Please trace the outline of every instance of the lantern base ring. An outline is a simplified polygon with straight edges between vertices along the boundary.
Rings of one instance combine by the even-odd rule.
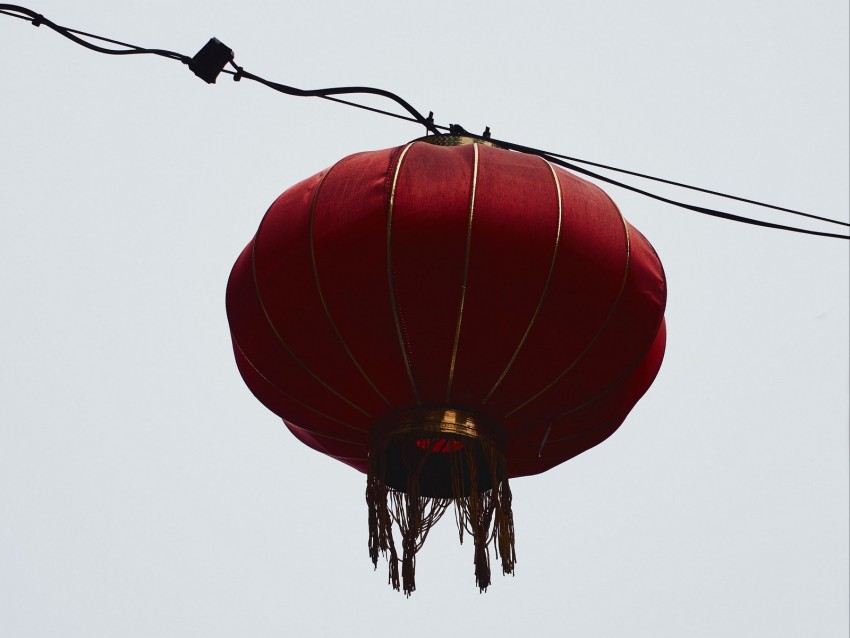
[[[396,590],[402,585],[407,596],[415,589],[415,557],[430,529],[442,516],[453,504],[461,544],[465,532],[472,536],[475,547],[475,564],[476,582],[483,592],[490,584],[489,546],[493,545],[505,573],[513,573],[515,558],[511,494],[505,469],[505,459],[499,429],[484,419],[459,409],[438,407],[413,409],[396,413],[376,424],[370,449],[366,497],[369,510],[369,538],[370,556],[375,567],[380,553],[389,560],[389,581]],[[393,526],[401,533],[401,560],[393,536]]]

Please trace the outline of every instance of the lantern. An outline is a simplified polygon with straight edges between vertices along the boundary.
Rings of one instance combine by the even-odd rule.
[[[227,288],[227,308],[237,365],[248,387],[303,443],[366,474],[370,556],[375,565],[382,554],[388,558],[390,584],[410,595],[415,588],[415,556],[432,525],[453,506],[461,538],[467,533],[473,540],[476,583],[483,591],[490,583],[490,549],[494,550],[504,573],[512,573],[516,559],[509,479],[543,472],[600,443],[614,432],[653,381],[664,354],[666,284],[661,263],[647,240],[626,221],[604,191],[536,156],[500,149],[482,141],[455,136],[430,136],[398,148],[355,154],[287,190],[270,206],[256,234],[235,263]]]

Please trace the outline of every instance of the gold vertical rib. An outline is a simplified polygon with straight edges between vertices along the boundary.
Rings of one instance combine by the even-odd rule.
[[[388,205],[387,218],[387,264],[390,299],[399,344],[410,384],[418,405],[421,405],[421,398],[413,375],[409,352],[405,340],[401,324],[400,313],[396,296],[396,290],[392,256],[393,243],[392,238],[392,226],[396,188],[402,162],[413,143],[409,143],[402,151],[395,168]]]
[[[354,365],[375,393],[388,405],[391,405],[363,369],[351,351],[334,321],[327,305],[319,279],[315,252],[314,231],[314,224],[316,208],[318,197],[325,180],[336,165],[326,171],[317,187],[312,199],[309,222],[310,250],[310,255],[315,286],[323,309],[330,325],[339,342]]]
[[[626,367],[624,372],[617,378],[591,398],[578,405],[572,407],[556,416],[554,420],[558,420],[584,408],[588,405],[597,401],[621,383],[642,364],[651,351],[654,345],[665,319],[663,309],[662,311],[653,338],[648,348]],[[659,267],[663,270],[663,266],[660,261],[653,247],[653,254]]]
[[[504,418],[508,418],[538,398],[556,384],[578,364],[592,347],[606,328],[619,304],[623,293],[628,276],[630,267],[630,236],[627,223],[618,208],[614,205],[622,223],[626,242],[626,262],[622,279],[619,290],[613,304],[606,317],[593,337],[587,345],[573,362],[563,371],[544,387],[524,402],[519,405],[505,415]]]
[[[251,262],[252,274],[255,290],[259,304],[268,325],[281,345],[294,361],[311,377],[323,387],[345,403],[364,415],[371,418],[371,415],[332,387],[307,366],[292,350],[282,337],[271,319],[264,302],[259,287],[256,270],[256,247],[265,218],[259,228],[252,244]]]
[[[578,405],[572,407],[556,416],[553,421],[559,420],[586,407],[587,406],[599,400],[625,380],[645,359],[651,351],[664,318],[663,313],[661,319],[652,342],[647,350],[638,357],[627,366],[622,374],[591,398]]]
[[[550,442],[557,443],[570,440],[601,428],[610,426],[611,420],[591,426],[589,430],[568,435],[564,437],[552,439],[549,434],[553,424],[574,413],[601,399],[617,386],[642,363],[651,350],[655,339],[646,352],[642,353],[638,358],[626,367],[626,371],[591,398],[578,405],[576,405],[554,417],[550,422],[549,428],[547,429],[541,442],[539,450],[542,451],[543,446]],[[531,448],[533,444],[524,444],[520,447]]]
[[[300,400],[283,390],[264,375],[250,359],[234,337],[232,340],[235,346],[244,359],[259,376],[277,392],[294,403],[316,414],[342,426],[355,431],[366,434],[367,430],[350,424],[324,413]],[[307,429],[299,425],[297,426],[313,434],[314,434],[335,440],[362,445],[362,443],[340,439]]]
[[[551,282],[558,253],[563,220],[563,212],[562,191],[556,171],[550,163],[544,160],[551,172],[555,181],[558,203],[558,219],[553,253],[548,273],[540,299],[525,332],[507,365],[493,386],[483,400],[482,405],[490,399],[504,379],[515,362],[531,331],[541,310]]]
[[[468,218],[465,255],[463,275],[458,313],[453,345],[445,402],[449,404],[455,371],[456,360],[458,348],[466,292],[470,257],[471,239],[477,181],[479,158],[478,144],[473,144],[474,154],[474,160]]]

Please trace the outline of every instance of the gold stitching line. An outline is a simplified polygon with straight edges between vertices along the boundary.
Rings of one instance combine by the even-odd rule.
[[[399,157],[394,173],[388,206],[387,219],[387,262],[390,298],[397,335],[408,378],[418,405],[421,405],[420,395],[413,376],[409,355],[402,332],[398,304],[395,292],[395,281],[392,263],[392,223],[397,183],[402,163],[408,151],[412,147],[413,141],[404,148]]]
[[[559,248],[563,219],[562,189],[554,167],[548,161],[543,160],[549,168],[555,181],[558,199],[558,222],[552,259],[546,281],[538,304],[533,314],[528,326],[508,364],[494,385],[482,401],[483,406],[491,397],[507,375],[516,360],[532,329],[540,312],[549,288],[554,270]]]
[[[313,197],[311,205],[309,225],[310,247],[310,254],[315,285],[324,311],[334,333],[348,356],[357,369],[370,386],[376,393],[387,405],[392,405],[375,385],[356,359],[342,336],[332,317],[326,302],[319,279],[315,254],[314,235],[314,220],[316,207],[319,194],[326,178],[339,162],[327,170],[322,177],[320,182],[317,187]]]
[[[259,376],[277,392],[300,406],[349,429],[366,434],[368,430],[349,424],[324,413],[299,400],[280,388],[263,374],[252,362],[236,339],[231,335],[234,344],[244,359]],[[302,429],[318,436],[328,436],[308,429],[298,425]],[[340,439],[334,439],[350,443],[356,443]],[[335,437],[326,437],[330,439]]]
[[[368,455],[360,457],[351,457],[329,454],[331,453],[324,453],[328,456],[335,459],[343,462],[348,461],[368,461]]]
[[[340,399],[367,417],[371,418],[371,415],[338,392],[323,380],[300,360],[282,338],[272,321],[265,306],[259,287],[256,271],[256,245],[266,218],[265,217],[261,223],[254,240],[252,246],[251,262],[253,278],[258,301],[268,324],[271,329],[280,343],[297,364],[316,381],[325,388]]]
[[[617,386],[625,381],[630,374],[635,371],[648,355],[652,349],[658,334],[664,322],[664,312],[662,311],[655,331],[655,335],[648,348],[625,368],[624,372],[616,379],[610,383],[594,396],[580,404],[569,409],[561,413],[552,419],[549,427],[552,428],[552,424],[565,417],[576,412],[601,399]],[[651,244],[649,244],[657,263],[663,274],[663,265]],[[553,442],[558,442],[567,441],[578,436],[580,433],[553,440]],[[611,200],[615,207],[619,211],[619,207]],[[666,277],[663,282],[666,291]],[[590,431],[593,431],[598,426],[594,426]]]
[[[295,423],[287,422],[286,423],[307,433],[325,439],[339,443],[361,447],[364,447],[368,449],[368,444],[366,443],[345,439],[319,432]]]
[[[315,436],[339,443],[365,448],[366,455],[368,452],[369,445],[366,443],[348,440],[315,431],[304,427],[295,423],[288,422],[284,419],[286,425],[293,427]],[[328,454],[330,456],[334,456],[332,455]]]
[[[629,373],[633,372],[647,355],[649,350],[627,368],[627,372],[623,373],[618,379],[608,385],[593,397],[581,404],[573,407],[551,419],[549,427],[553,429],[557,421],[584,408],[589,405],[601,399],[618,385],[624,382]],[[585,430],[557,439],[548,438],[546,443],[555,443],[568,441],[593,431],[602,426],[597,424]],[[533,448],[539,444],[521,444],[519,448]],[[605,424],[609,424],[612,421],[609,419]]]
[[[630,235],[628,230],[628,226],[623,216],[618,207],[614,204],[623,225],[626,242],[626,262],[623,276],[620,287],[614,302],[609,312],[596,333],[586,347],[570,365],[543,388],[524,402],[506,414],[503,418],[508,418],[538,398],[556,384],[578,364],[592,347],[604,331],[614,314],[622,297],[622,296],[628,276],[630,267]]]
[[[608,419],[608,420],[594,424],[586,429],[559,439],[551,440],[547,440],[547,445],[553,443],[566,442],[586,436],[594,435],[599,430],[609,427],[615,419]],[[518,455],[522,450],[528,450],[539,446],[536,444],[514,445]],[[540,455],[529,456],[517,455],[511,458],[518,460],[538,460],[542,458]],[[588,450],[583,450],[580,454]]]
[[[473,143],[474,155],[474,161],[467,230],[466,247],[463,276],[459,306],[448,380],[445,402],[448,403],[450,399],[455,369],[466,291],[467,293],[467,285],[470,257],[471,239],[477,181],[479,160],[478,143]]]
[[[640,364],[641,365],[652,349],[664,319],[663,311],[654,337],[646,351],[630,363],[619,377],[610,383],[594,396],[586,401],[563,412],[552,419],[552,424],[560,419],[576,412],[601,399],[613,389],[624,382],[630,374],[636,370]],[[555,442],[567,440],[572,437],[568,437],[552,440]]]

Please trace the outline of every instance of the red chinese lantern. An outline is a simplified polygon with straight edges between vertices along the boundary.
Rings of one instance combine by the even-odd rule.
[[[401,147],[353,155],[284,192],[269,208],[256,234],[236,262],[227,287],[227,309],[237,364],[248,387],[302,442],[367,474],[370,556],[376,565],[380,554],[388,557],[392,586],[413,592],[415,557],[430,527],[453,505],[462,539],[466,531],[474,542],[476,582],[483,591],[490,583],[490,547],[508,574],[515,568],[514,532],[508,479],[545,471],[598,444],[613,433],[653,381],[664,354],[666,284],[661,263],[647,240],[624,220],[612,200],[599,188],[536,157],[453,136],[432,136]]]

